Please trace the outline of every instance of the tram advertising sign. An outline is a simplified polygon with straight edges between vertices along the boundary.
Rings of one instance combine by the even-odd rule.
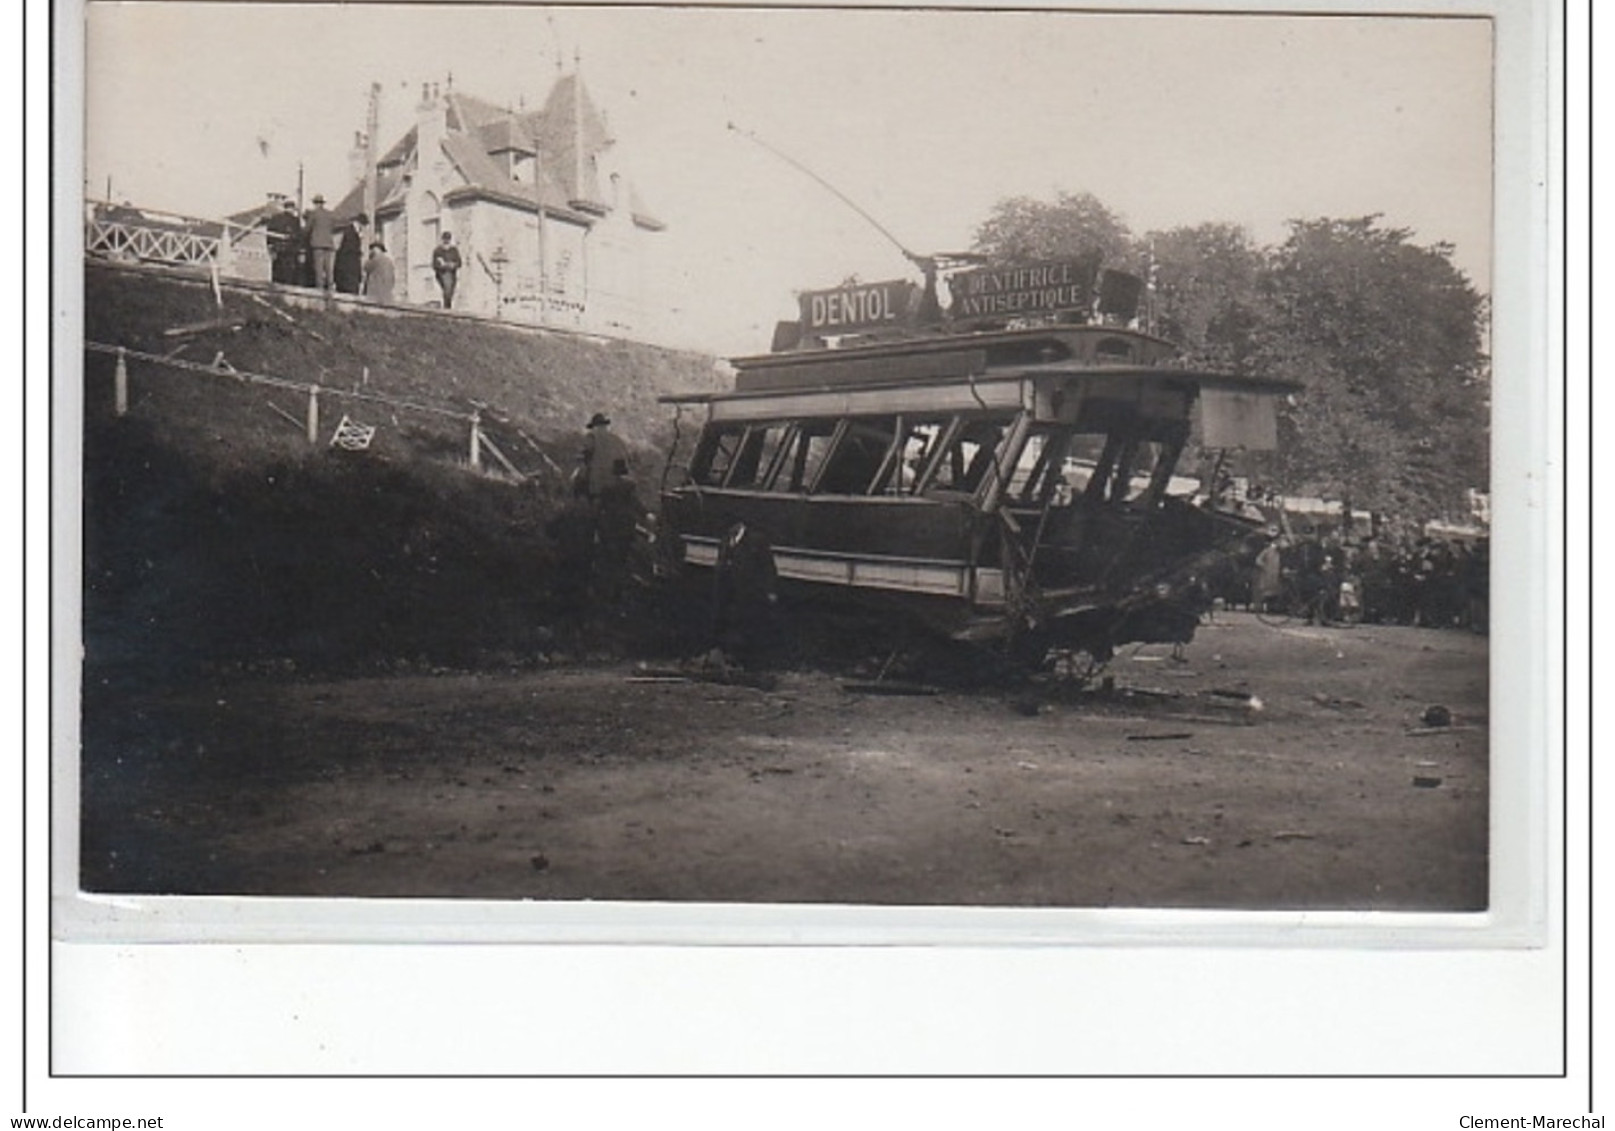
[[[1092,302],[1098,260],[1074,258],[1039,262],[1011,267],[978,269],[953,275],[949,281],[952,303],[950,313],[953,318],[1010,317],[1044,314],[1072,310],[1087,310]]]
[[[879,282],[851,284],[836,288],[801,292],[799,298],[803,333],[811,335],[837,335],[861,333],[908,324],[916,304],[917,287],[909,280],[889,280]]]

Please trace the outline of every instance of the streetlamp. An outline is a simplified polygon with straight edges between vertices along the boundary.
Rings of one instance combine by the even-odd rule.
[[[509,261],[509,257],[502,243],[497,245],[492,254],[491,260],[494,270],[494,279],[496,286],[496,318],[502,318],[502,285],[505,268]]]

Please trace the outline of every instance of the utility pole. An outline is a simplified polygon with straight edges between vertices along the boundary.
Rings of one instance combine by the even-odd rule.
[[[366,160],[363,210],[371,231],[375,231],[378,187],[377,163],[378,159],[377,149],[379,129],[379,104],[381,93],[381,83],[372,81],[369,94],[366,124]]]
[[[297,209],[300,220],[304,209],[304,166],[301,159],[298,164],[297,199]]]

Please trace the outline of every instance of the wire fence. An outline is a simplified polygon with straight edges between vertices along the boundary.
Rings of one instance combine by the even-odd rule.
[[[490,451],[507,470],[515,471],[509,460],[496,450],[482,431],[480,410],[468,412],[377,393],[333,387],[235,368],[223,359],[222,352],[211,364],[140,351],[109,343],[85,342],[86,353],[113,356],[116,360],[114,372],[114,413],[119,416],[127,415],[129,404],[129,362],[137,362],[200,375],[295,392],[306,397],[305,430],[309,444],[319,444],[321,435],[322,397],[344,402],[368,403],[460,422],[468,426],[468,461],[473,468],[481,469],[484,448]],[[345,435],[343,425],[350,423],[345,416],[337,428],[337,435]]]

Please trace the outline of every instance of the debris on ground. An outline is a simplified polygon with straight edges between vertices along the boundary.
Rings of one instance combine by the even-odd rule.
[[[1190,836],[1182,839],[1181,843],[1185,845],[1196,846],[1207,846],[1211,843],[1210,838],[1203,836]]]
[[[1453,721],[1451,712],[1446,706],[1435,704],[1425,708],[1420,717],[1421,721],[1425,726],[1439,728],[1451,726]]]
[[[266,402],[267,406],[273,411],[287,421],[300,432],[306,431],[306,421],[301,420],[272,402]]]
[[[1106,702],[1116,702],[1149,709],[1162,715],[1183,721],[1240,725],[1250,725],[1265,706],[1261,698],[1243,691],[1218,689],[1195,693],[1188,693],[1156,688],[1129,688],[1101,694],[1096,698]]]
[[[1168,732],[1166,733],[1144,733],[1130,734],[1126,736],[1126,741],[1161,741],[1189,739],[1193,737],[1192,732]]]
[[[729,663],[719,650],[715,649],[696,661],[687,663],[676,668],[655,668],[642,664],[626,680],[631,683],[683,683],[698,682],[732,686],[742,686],[765,691],[777,690],[779,677],[767,672],[750,671]]]
[[[1315,839],[1315,834],[1310,832],[1295,830],[1283,830],[1272,833],[1272,839],[1281,841],[1290,840],[1306,840]]]
[[[1441,785],[1443,779],[1439,777],[1425,776],[1420,775],[1413,778],[1412,783],[1415,787],[1422,788],[1435,788]]]
[[[927,685],[901,681],[879,681],[873,682],[842,682],[842,690],[851,693],[862,694],[898,696],[928,696],[940,694],[940,689]]]
[[[169,338],[190,336],[214,330],[227,330],[233,332],[240,329],[249,323],[249,318],[237,316],[206,320],[178,325],[167,328],[162,331],[163,336]]]
[[[297,320],[291,315],[270,303],[257,294],[247,292],[248,298],[289,324],[297,325]]]
[[[1253,711],[1260,711],[1265,706],[1259,697],[1241,690],[1219,689],[1212,689],[1204,695],[1214,701],[1218,701],[1230,706],[1235,706]]]
[[[1359,700],[1336,697],[1323,692],[1317,692],[1311,697],[1318,705],[1338,710],[1349,709],[1364,709],[1366,705]]]

